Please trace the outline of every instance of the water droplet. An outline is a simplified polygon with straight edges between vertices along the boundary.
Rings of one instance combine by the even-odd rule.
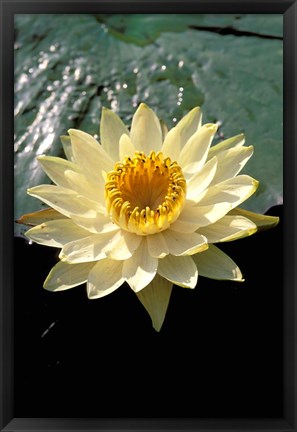
[[[174,122],[178,121],[176,120],[178,119],[174,117],[172,120]]]
[[[27,82],[28,80],[28,75],[24,73],[22,74],[21,75],[19,80],[19,84],[20,83],[22,84]]]
[[[179,89],[180,92],[183,92],[184,90],[183,86],[182,88],[181,86]]]
[[[76,68],[75,72],[74,73],[74,78],[76,81],[79,80],[79,79],[81,75],[81,70],[80,68]]]
[[[92,76],[91,75],[87,75],[86,80],[86,85],[88,85],[92,83],[93,81]]]
[[[137,107],[138,103],[138,96],[136,93],[132,98],[132,105],[133,107]]]
[[[111,103],[111,108],[113,111],[117,111],[118,107],[118,104],[117,100],[113,100]]]
[[[181,68],[184,66],[184,61],[182,60],[180,60],[178,64],[178,67]]]
[[[121,86],[125,89],[127,89],[128,85],[125,83]]]
[[[139,70],[136,66],[133,70],[133,73],[137,74],[139,71]]]
[[[162,70],[166,70],[167,66],[166,65],[162,65],[161,68]]]
[[[38,69],[44,70],[46,69],[48,65],[48,61],[47,60],[43,61],[42,63],[40,63],[38,67],[40,68]]]

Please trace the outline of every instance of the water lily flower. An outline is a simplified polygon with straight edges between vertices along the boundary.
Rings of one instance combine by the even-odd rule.
[[[238,175],[253,153],[253,146],[244,146],[244,136],[240,134],[211,147],[212,142],[217,130],[217,124],[202,124],[200,107],[194,108],[169,131],[148,106],[142,102],[134,114],[130,130],[113,111],[103,108],[100,126],[100,144],[94,137],[80,130],[70,129],[67,136],[61,138],[67,159],[43,155],[38,157],[41,166],[54,184],[44,184],[28,189],[28,194],[39,199],[48,205],[48,209],[22,216],[18,222],[32,226],[26,233],[27,237],[37,243],[61,249],[59,256],[60,261],[52,268],[44,283],[44,288],[51,291],[61,291],[86,283],[87,294],[90,299],[95,299],[108,295],[127,282],[151,317],[153,327],[159,332],[164,320],[173,285],[193,289],[197,286],[198,275],[221,280],[243,281],[242,273],[233,260],[214,244],[239,239],[250,235],[261,229],[277,225],[278,218],[246,211],[238,207],[255,192],[259,183],[249,175]]]

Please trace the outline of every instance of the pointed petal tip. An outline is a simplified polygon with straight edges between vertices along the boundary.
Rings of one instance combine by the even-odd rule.
[[[198,113],[202,113],[202,111],[200,107],[201,106],[194,106],[196,107],[192,108],[188,114],[192,113],[190,114],[194,115]]]
[[[163,323],[159,324],[161,323],[156,323],[152,322],[152,326],[157,333],[160,333],[160,331],[162,327]]]
[[[281,219],[277,216],[263,215],[263,221],[266,221],[266,224],[260,225],[257,227],[259,232],[262,231],[264,231],[275,227],[279,224],[280,220]]]
[[[101,110],[101,114],[102,116],[104,112],[104,114],[108,114],[110,113],[115,114],[113,110],[112,109],[105,106],[102,106]]]
[[[64,262],[67,262],[67,256],[63,253],[61,252],[63,251],[61,251],[58,256],[59,260],[60,258],[60,261]]]
[[[244,216],[257,225],[258,232],[262,231],[267,230],[274,227],[279,223],[280,219],[278,216],[263,215],[263,214],[252,212],[238,207],[233,210],[234,214],[238,214]]]
[[[212,132],[212,131],[215,132],[217,131],[218,127],[218,125],[213,123],[205,123],[207,124],[202,125],[206,128]]]
[[[280,220],[281,219],[277,216],[271,216],[271,221],[275,220],[274,221],[270,226],[270,227],[274,227],[274,226],[278,225],[278,224]]]
[[[20,216],[17,220],[16,218],[15,223],[26,225],[32,226],[31,225],[31,224],[26,221],[26,215],[24,215]]]
[[[254,179],[253,180],[254,190],[256,191],[258,189],[260,182],[258,180]]]
[[[245,282],[245,279],[243,278],[237,278],[239,279],[234,279],[235,282],[240,282],[241,283]]]

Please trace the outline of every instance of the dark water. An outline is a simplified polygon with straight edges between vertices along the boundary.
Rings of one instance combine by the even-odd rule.
[[[58,293],[47,292],[42,287],[43,280],[56,260],[57,250],[27,243],[18,237],[15,242],[15,417],[24,417],[222,417],[282,417],[282,355],[283,239],[282,220],[276,228],[239,241],[225,244],[224,248],[242,269],[246,282],[240,284],[208,280],[201,277],[195,290],[174,287],[173,293],[164,325],[160,333],[156,333],[151,326],[150,319],[132,291],[126,285],[105,298],[91,301],[87,299],[84,286]],[[282,216],[282,205],[270,209],[269,214]]]

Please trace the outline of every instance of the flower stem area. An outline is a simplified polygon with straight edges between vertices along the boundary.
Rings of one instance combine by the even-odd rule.
[[[110,295],[98,300],[88,300],[83,286],[54,294],[42,288],[44,276],[57,261],[58,250],[29,243],[21,238],[15,238],[15,315],[15,417],[175,417],[246,418],[267,417],[282,417],[282,326],[283,266],[282,206],[274,206],[267,214],[280,216],[280,224],[272,230],[265,231],[231,244],[225,243],[219,246],[238,263],[246,281],[241,283],[216,281],[200,277],[196,289],[190,290],[175,286],[161,333],[152,331],[150,318],[133,292],[126,284]],[[21,262],[23,271],[18,271]]]

